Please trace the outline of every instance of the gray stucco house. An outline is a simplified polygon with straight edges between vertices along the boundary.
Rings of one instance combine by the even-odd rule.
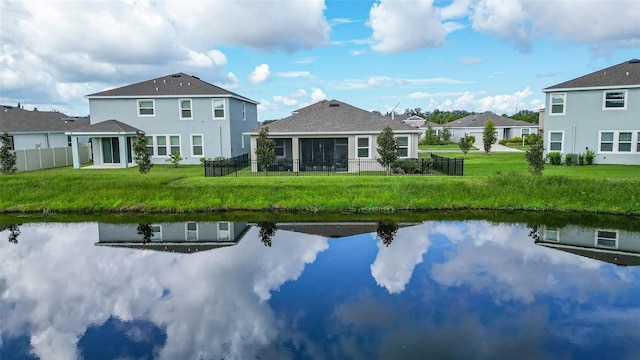
[[[590,149],[596,152],[596,162],[603,164],[631,164],[640,165],[640,60],[633,59],[544,89],[546,108],[544,131],[545,151],[578,154]]]
[[[400,158],[417,158],[419,137],[422,131],[398,121],[373,112],[367,111],[337,100],[324,100],[295,111],[292,115],[264,126],[268,127],[269,135],[276,143],[277,161],[292,164],[290,171],[316,170],[321,167],[340,167],[342,171],[354,172],[358,169],[347,168],[348,160],[358,160],[367,161],[374,166],[378,157],[377,146],[377,137],[387,125],[391,127],[399,146],[398,154]],[[263,126],[246,133],[251,136],[251,155],[255,159],[256,140]],[[254,161],[252,171],[258,171]]]
[[[91,136],[93,147],[94,165],[104,165],[111,164],[118,167],[127,167],[132,165],[132,144],[135,140],[136,131],[143,131],[148,139],[147,149],[151,155],[152,164],[164,164],[171,154],[178,150],[185,164],[199,164],[201,158],[232,157],[248,153],[250,147],[243,134],[257,126],[257,102],[184,73],[177,73],[109,90],[87,95],[90,109],[90,125],[67,133],[71,138],[73,148],[77,146],[76,139],[83,136]],[[74,167],[79,168],[81,164],[74,162]]]
[[[493,120],[496,131],[498,141],[502,139],[509,139],[515,137],[527,136],[538,132],[539,125],[523,121],[516,120],[498,115],[488,111],[483,113],[470,115],[450,122],[441,126],[437,129],[441,131],[444,125],[451,129],[452,136],[451,141],[455,143],[466,134],[470,136],[475,136],[477,144],[482,144],[483,134],[484,128],[489,120]]]

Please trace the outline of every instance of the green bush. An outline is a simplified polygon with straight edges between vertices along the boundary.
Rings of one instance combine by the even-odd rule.
[[[567,166],[571,166],[573,163],[573,154],[569,153],[565,154],[565,163]]]
[[[555,152],[550,152],[548,155],[551,165],[560,165],[562,160],[562,156],[560,152],[554,151]]]
[[[594,160],[596,155],[595,152],[589,149],[588,148],[585,154],[585,159],[586,165],[590,165],[594,164]]]
[[[585,159],[586,155],[583,153],[582,153],[578,155],[578,164],[581,166],[585,165]]]
[[[506,139],[504,138],[499,141],[499,144],[504,145],[522,145],[523,141],[522,137],[512,137],[514,138]]]

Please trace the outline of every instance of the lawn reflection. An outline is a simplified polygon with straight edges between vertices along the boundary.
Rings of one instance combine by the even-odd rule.
[[[145,358],[174,359],[321,358],[325,359],[456,358],[607,358],[614,352],[617,358],[634,358],[640,338],[640,267],[640,233],[631,226],[611,228],[611,221],[590,227],[569,222],[540,223],[500,222],[481,220],[435,220],[299,221],[210,221],[199,219],[181,222],[149,219],[132,223],[96,221],[69,223],[0,223],[0,312],[2,319],[0,354],[1,359]]]

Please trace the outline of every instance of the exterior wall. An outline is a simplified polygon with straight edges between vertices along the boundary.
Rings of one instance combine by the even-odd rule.
[[[10,133],[9,135],[13,136],[14,145],[14,149],[29,149],[57,147],[64,147],[68,146],[68,139],[64,132],[58,132],[56,133],[40,133],[18,134],[14,134]]]
[[[550,152],[549,147],[550,133],[555,132],[563,133],[562,153],[583,153],[588,149],[595,151],[597,155],[595,159],[595,163],[606,164],[629,164],[640,165],[640,152],[637,147],[640,135],[640,88],[627,89],[626,110],[603,110],[603,102],[604,90],[600,89],[593,90],[559,91],[557,93],[565,93],[565,115],[556,115],[551,113],[550,97],[554,92],[546,93],[546,107],[544,135],[546,153]],[[630,131],[634,133],[631,152],[626,153],[610,152],[602,152],[599,146],[601,131]]]
[[[136,242],[143,242],[143,237],[137,231],[138,224],[116,224],[98,223],[99,242],[117,243]],[[220,232],[218,222],[197,222],[198,241],[202,242],[223,241],[233,241],[248,228],[248,223],[238,222],[234,222],[228,223],[229,227],[228,238]],[[186,222],[172,222],[170,223],[160,223],[151,225],[159,225],[161,229],[161,236],[159,239],[154,237],[150,241],[157,242],[183,242],[187,241]]]
[[[496,126],[497,142],[504,138],[509,139],[515,137],[520,137],[522,133],[522,129],[529,129],[530,134],[537,133],[539,127],[534,124],[530,126],[523,126],[501,127]],[[482,142],[482,135],[484,131],[484,127],[475,127],[473,128],[451,128],[452,134],[451,142],[456,143],[463,137],[465,133],[470,136],[472,135],[476,137],[476,142]]]
[[[213,106],[211,97],[203,97],[147,98],[141,97],[129,99],[90,99],[89,103],[92,124],[112,119],[122,122],[142,130],[149,136],[158,135],[177,135],[180,139],[180,148],[183,164],[200,164],[200,158],[230,157],[250,152],[247,143],[243,150],[241,133],[255,128],[257,121],[257,106],[252,103],[246,102],[233,98],[223,98],[225,103],[225,117],[221,119],[213,119]],[[154,116],[138,116],[138,99],[154,99]],[[180,119],[180,103],[181,99],[190,99],[192,107],[192,119]],[[203,156],[192,155],[192,135],[201,135],[203,142]],[[164,164],[170,156],[152,156],[152,164]],[[246,120],[242,120],[242,103],[246,104]]]
[[[557,243],[561,244],[587,248],[599,248],[640,253],[640,232],[633,232],[621,230],[611,230],[604,228],[585,228],[574,226],[568,226],[559,229],[543,227],[542,230],[543,241],[548,242],[553,242],[557,238]],[[617,233],[618,237],[615,247],[605,247],[597,245],[596,240],[598,230],[603,231],[613,231]]]

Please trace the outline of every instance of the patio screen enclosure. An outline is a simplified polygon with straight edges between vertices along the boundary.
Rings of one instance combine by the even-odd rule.
[[[348,138],[300,138],[299,144],[300,171],[332,170],[347,171],[348,157]]]

